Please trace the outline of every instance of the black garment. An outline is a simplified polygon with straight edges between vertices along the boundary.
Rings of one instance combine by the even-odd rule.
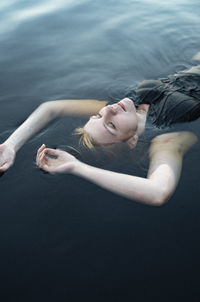
[[[150,106],[148,114],[148,118],[150,118],[152,123],[159,127],[165,127],[177,123],[187,122],[192,121],[200,117],[200,74],[181,72],[163,79],[155,80],[146,80],[139,84],[136,90],[132,90],[126,96],[132,99],[137,107],[141,104],[150,104]]]

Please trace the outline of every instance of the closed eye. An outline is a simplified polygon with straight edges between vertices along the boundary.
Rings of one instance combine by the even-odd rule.
[[[115,129],[116,129],[116,126],[111,122],[108,124],[111,125],[112,128]]]
[[[102,115],[99,113],[90,117],[93,119],[98,119],[102,118]],[[108,122],[107,125],[111,128],[115,130],[116,130],[116,126],[111,122]],[[106,124],[104,124],[105,128],[108,130],[109,130],[106,126]],[[112,133],[111,133],[112,135],[114,134]]]

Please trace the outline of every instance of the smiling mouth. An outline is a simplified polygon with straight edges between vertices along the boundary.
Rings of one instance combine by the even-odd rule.
[[[120,102],[116,103],[125,111],[126,111],[124,104]]]

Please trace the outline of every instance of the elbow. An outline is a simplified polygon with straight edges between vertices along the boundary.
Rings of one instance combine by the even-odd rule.
[[[135,200],[135,199],[143,203],[151,206],[160,207],[166,204],[170,197],[169,193],[168,195],[164,190],[157,190],[156,194],[155,192],[148,194],[143,194],[136,197],[135,195],[128,198],[132,199],[130,200]]]
[[[38,109],[43,112],[49,116],[49,118],[54,118],[53,103],[54,102],[48,101],[47,102],[43,102],[43,103],[39,105]]]
[[[42,103],[39,105],[39,108],[43,109],[44,107],[44,109],[49,110],[51,107],[51,101],[47,101]]]
[[[48,103],[50,102],[44,102],[40,104],[37,109],[40,110],[45,111],[49,110],[49,106],[50,107]]]
[[[159,190],[156,195],[153,199],[152,202],[151,200],[153,206],[158,206],[158,207],[162,206],[166,204],[170,197],[170,195],[168,191],[163,188],[159,189]]]
[[[159,198],[161,199],[154,200],[152,203],[153,206],[160,207],[166,204],[168,200],[168,198]]]
[[[149,205],[159,207],[165,205],[169,199],[171,195],[168,188],[166,187],[160,187],[156,184],[157,185],[153,185],[152,188],[147,191],[139,196],[138,197],[139,200]]]

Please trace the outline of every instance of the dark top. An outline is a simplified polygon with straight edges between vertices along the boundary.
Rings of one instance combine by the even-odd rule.
[[[177,73],[177,74],[169,76],[169,77],[157,80],[145,80],[139,84],[136,90],[131,90],[126,96],[130,98],[135,102],[136,107],[141,104],[150,104],[148,115],[148,119],[150,119],[152,123],[161,128],[177,123],[187,122],[192,121],[200,117],[200,74],[181,72]]]

